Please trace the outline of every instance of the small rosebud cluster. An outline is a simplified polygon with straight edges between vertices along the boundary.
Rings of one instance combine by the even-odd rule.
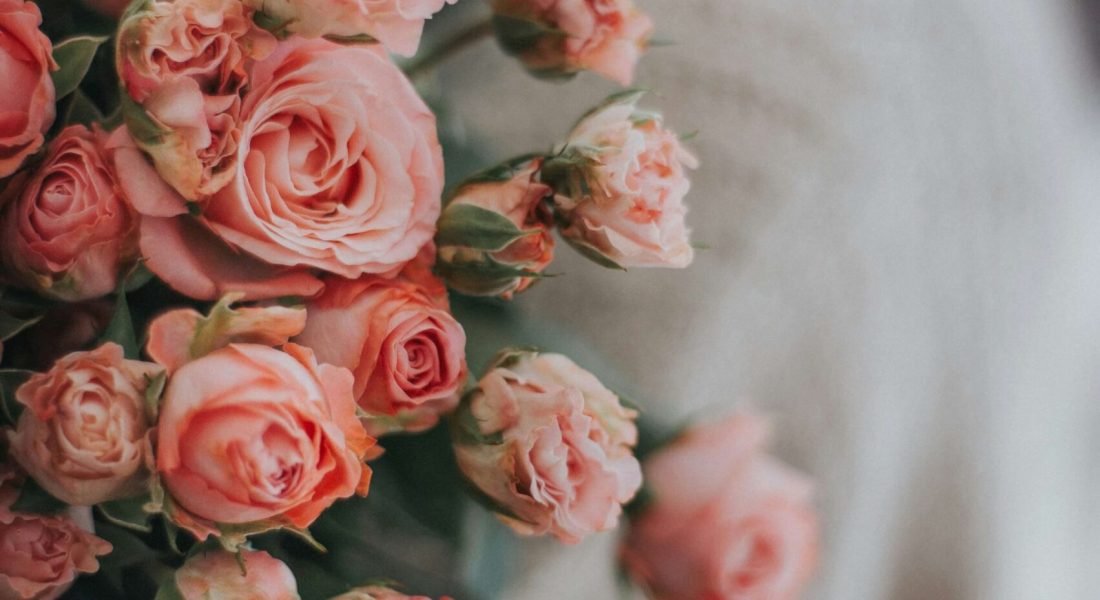
[[[610,268],[660,267],[683,268],[691,264],[694,253],[685,221],[686,207],[683,201],[691,185],[685,172],[698,164],[676,135],[666,129],[659,114],[638,110],[637,103],[643,94],[632,91],[613,96],[583,118],[553,155],[518,158],[478,175],[459,185],[443,211],[436,240],[439,249],[438,272],[454,290],[468,295],[513,297],[539,279],[553,260],[554,241],[551,232],[555,226],[571,246],[597,263]]]

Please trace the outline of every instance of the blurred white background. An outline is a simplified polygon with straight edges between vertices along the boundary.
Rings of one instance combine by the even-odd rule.
[[[638,0],[676,45],[653,50],[643,61],[638,84],[654,90],[646,105],[663,110],[670,126],[700,134],[692,143],[703,162],[690,197],[695,238],[711,246],[689,271],[609,273],[563,250],[555,269],[566,277],[537,287],[519,301],[580,332],[635,381],[650,413],[672,424],[686,416],[724,412],[745,400],[776,417],[778,455],[817,478],[824,533],[823,561],[809,598],[837,600],[1083,599],[1100,597],[1100,291],[1100,115],[1080,6],[1055,0],[838,0],[824,4],[791,0]],[[447,65],[442,81],[471,130],[490,142],[500,158],[552,145],[583,110],[614,89],[592,76],[564,85],[536,82],[488,42]],[[517,600],[615,597],[609,570],[615,542],[610,534],[564,552],[554,542],[525,542],[523,561],[532,567],[505,597]]]

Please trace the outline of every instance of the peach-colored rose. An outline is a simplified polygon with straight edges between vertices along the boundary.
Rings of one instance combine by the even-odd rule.
[[[409,596],[387,587],[375,586],[369,586],[371,587],[357,588],[333,598],[330,600],[431,600],[431,598],[424,596]],[[443,597],[439,600],[453,600],[448,597]]]
[[[308,37],[354,38],[365,35],[382,43],[388,50],[406,56],[413,56],[417,50],[425,21],[443,8],[445,4],[453,4],[458,0],[243,0],[246,4],[261,12],[264,20],[281,33],[293,33]]]
[[[249,529],[262,530],[280,526],[306,527],[336,500],[367,491],[371,470],[362,463],[374,442],[358,422],[352,389],[353,377],[346,369],[318,363],[309,349],[289,343],[281,350],[255,344],[230,344],[183,365],[172,374],[162,398],[158,428],[156,469],[179,511],[169,515],[201,538],[220,532],[220,525],[232,525],[235,531]]]
[[[590,70],[627,86],[633,79],[635,67],[648,44],[654,28],[651,18],[637,8],[632,0],[491,0],[495,13],[508,19],[497,19],[497,34],[506,50],[519,57],[530,70],[539,75],[568,76],[582,70]],[[532,36],[531,27],[539,27],[542,33]],[[517,21],[530,23],[520,27]]]
[[[45,142],[45,135],[55,119],[55,90],[50,74],[57,66],[52,58],[52,43],[39,29],[42,19],[41,13],[36,3],[20,0],[0,0],[0,71],[4,78],[4,94],[0,95],[0,179],[12,174],[20,167],[26,158],[37,151]]]
[[[236,555],[220,550],[212,550],[194,555],[177,571],[171,584],[175,585],[178,597],[187,600],[299,600],[295,577],[287,565],[266,552],[242,550],[239,561]]]
[[[54,600],[63,594],[81,573],[95,573],[100,568],[96,557],[109,553],[112,549],[111,544],[91,534],[92,520],[90,508],[84,507],[70,509],[67,513],[51,516],[12,512],[9,504],[0,503],[0,600]]]
[[[57,498],[71,505],[90,505],[133,495],[143,490],[146,477],[146,434],[150,426],[146,415],[144,393],[150,379],[161,370],[157,365],[124,359],[122,347],[109,342],[93,351],[73,353],[60,359],[49,372],[34,375],[17,390],[16,399],[26,407],[14,431],[8,433],[12,455],[39,484]]]
[[[204,198],[223,188],[235,174],[242,93],[248,82],[248,70],[252,61],[270,54],[277,42],[273,36],[253,25],[250,12],[237,0],[153,0],[129,16],[121,26],[116,55],[117,69],[126,92],[136,105],[124,107],[124,113],[141,147],[152,156],[159,174],[186,198],[195,200]],[[149,131],[149,119],[155,131]]]
[[[590,374],[562,355],[507,350],[498,357],[493,368],[484,376],[459,410],[455,435],[456,458],[463,473],[491,501],[500,518],[519,533],[533,535],[552,533],[565,543],[577,543],[588,534],[615,528],[624,503],[631,500],[641,485],[641,469],[632,451],[637,441],[636,412],[624,407],[619,398]]]
[[[465,332],[448,310],[445,291],[439,283],[434,291],[402,278],[389,280],[373,277],[365,277],[358,280],[333,280],[328,282],[325,293],[307,305],[309,315],[305,329],[295,341],[314,348],[320,360],[350,369],[355,374],[355,393],[359,405],[367,414],[364,424],[374,436],[393,431],[421,431],[436,425],[440,416],[454,410],[466,379]]]
[[[759,416],[743,414],[691,430],[646,461],[645,476],[654,500],[634,523],[623,547],[625,563],[632,574],[663,600],[795,600],[811,575],[816,563],[818,539],[817,520],[811,504],[811,482],[763,452],[769,428]]]
[[[459,187],[445,209],[441,218],[439,254],[440,270],[450,286],[461,293],[485,296],[499,295],[508,299],[530,287],[537,279],[522,273],[541,274],[552,261],[554,256],[553,217],[548,205],[544,201],[553,195],[553,189],[537,180],[542,160],[533,158],[514,165],[505,165],[490,175],[475,178]],[[501,247],[486,248],[485,240],[475,238],[476,229],[460,218],[466,207],[476,207],[508,220],[515,227],[517,238]]]
[[[221,280],[225,276],[251,279],[228,271],[240,261],[261,262],[293,270],[282,275],[295,276],[305,269],[319,269],[351,278],[366,274],[395,274],[432,238],[439,213],[443,177],[441,149],[436,136],[434,117],[393,62],[376,47],[344,46],[326,41],[293,39],[281,43],[273,55],[253,67],[252,84],[242,108],[242,131],[234,180],[204,205],[199,220],[183,216],[142,219],[142,248],[150,269],[177,289],[192,296],[208,298],[219,293],[242,291]],[[280,286],[253,286],[249,298],[261,298]],[[157,204],[161,215],[182,212],[180,203]],[[252,266],[238,268],[253,273]]]
[[[51,143],[45,160],[35,171],[22,174],[11,182],[0,199],[0,205],[5,205],[0,224],[0,260],[7,278],[21,285],[66,301],[77,301],[99,297],[115,291],[121,274],[131,267],[137,256],[137,221],[121,195],[116,173],[104,153],[106,134],[79,126],[65,128]]]
[[[638,111],[635,105],[641,93],[631,93],[613,98],[583,119],[570,134],[561,156],[585,165],[577,168],[548,165],[543,174],[556,170],[557,207],[567,224],[561,233],[566,239],[586,252],[599,255],[622,267],[685,267],[691,263],[694,255],[685,221],[686,208],[683,201],[691,186],[684,168],[696,168],[696,160],[681,144],[678,137],[664,128],[659,115]]]

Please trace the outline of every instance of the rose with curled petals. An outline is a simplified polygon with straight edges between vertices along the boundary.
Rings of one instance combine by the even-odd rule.
[[[27,158],[39,150],[45,141],[45,135],[56,117],[55,100],[55,89],[50,73],[58,68],[52,57],[52,43],[39,29],[43,18],[36,3],[22,0],[0,0],[0,72],[4,77],[4,93],[0,95],[0,179],[15,173]]]
[[[294,575],[286,564],[263,551],[242,550],[239,556],[220,550],[211,550],[195,554],[177,571],[171,581],[165,584],[172,587],[163,592],[165,596],[176,597],[170,594],[176,594],[183,600],[300,600]]]

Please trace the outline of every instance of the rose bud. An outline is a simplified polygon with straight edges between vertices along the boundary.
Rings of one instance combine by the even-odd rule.
[[[275,37],[253,25],[250,13],[238,0],[151,0],[132,11],[120,26],[116,54],[117,68],[124,90],[123,114],[138,144],[152,157],[161,176],[187,199],[200,200],[218,191],[233,178],[240,134],[239,125],[243,89],[249,84],[248,71],[253,61],[270,53],[276,45]]]
[[[631,92],[613,97],[580,121],[559,153],[544,166],[543,178],[551,183],[558,194],[555,199],[564,238],[585,255],[599,263],[612,268],[651,267],[684,268],[692,262],[694,254],[685,222],[686,207],[682,201],[691,187],[684,168],[695,168],[698,162],[681,144],[678,137],[664,128],[659,115],[638,111],[635,105],[643,93]]]
[[[142,219],[142,250],[149,268],[179,292],[205,299],[218,292],[246,291],[251,299],[272,298],[289,293],[278,286],[249,285],[249,289],[224,285],[225,278],[255,282],[253,262],[295,271],[317,269],[351,279],[365,274],[396,275],[434,235],[443,181],[443,161],[432,114],[400,70],[378,46],[345,46],[322,40],[291,39],[280,43],[275,53],[256,64],[241,113],[241,135],[233,181],[204,204],[198,220],[185,215]]]
[[[0,179],[15,173],[27,158],[39,150],[45,141],[45,135],[55,119],[55,89],[50,73],[58,68],[52,57],[52,43],[39,29],[43,18],[37,4],[20,0],[0,0],[0,39],[5,40],[0,46],[0,73],[4,74],[4,101],[0,123]]]
[[[136,219],[120,194],[118,175],[104,155],[105,133],[80,126],[72,126],[63,130],[51,143],[45,160],[33,171],[16,176],[0,197],[0,206],[5,206],[0,221],[0,262],[6,279],[51,297],[71,302],[92,299],[111,293],[117,288],[120,276],[131,268],[138,256]]]
[[[491,0],[497,37],[503,49],[521,60],[529,71],[537,76],[550,78],[571,77],[580,71],[589,70],[628,86],[633,79],[635,68],[643,51],[647,48],[654,29],[652,19],[637,8],[632,0]]]
[[[397,431],[423,431],[435,425],[441,415],[451,412],[456,406],[467,375],[465,356],[465,332],[449,311],[445,287],[437,280],[425,286],[403,277],[391,280],[366,277],[357,280],[330,280],[324,294],[307,305],[309,316],[305,329],[296,341],[315,349],[319,360],[350,369],[355,376],[355,396],[366,417],[362,420],[372,436]]]
[[[243,0],[245,4],[257,10],[257,21],[281,36],[295,34],[307,37],[325,37],[337,41],[379,41],[389,50],[404,56],[414,56],[418,48],[425,21],[441,10],[445,4],[454,4],[457,0]]]
[[[330,600],[432,600],[427,596],[409,596],[387,587],[375,586],[357,588],[333,598]],[[443,597],[439,600],[453,600],[449,597]]]
[[[162,588],[158,597],[177,598],[183,600],[234,599],[299,600],[296,578],[286,564],[263,551],[241,550],[239,556],[222,550],[208,550],[197,553],[188,560]]]
[[[7,432],[12,456],[43,488],[62,501],[74,505],[91,505],[142,493],[146,482],[146,434],[150,426],[145,410],[145,391],[150,381],[163,370],[154,364],[124,359],[122,348],[113,342],[89,352],[77,352],[61,358],[49,372],[34,375],[16,391],[16,399],[25,406],[14,431]]]
[[[217,534],[240,543],[245,535],[280,527],[306,528],[336,500],[367,492],[371,471],[363,462],[374,443],[359,423],[354,400],[352,374],[345,369],[318,363],[310,350],[290,343],[280,350],[258,344],[232,344],[182,365],[169,379],[160,407],[156,468],[167,491],[171,494],[170,518],[200,539]]]
[[[552,534],[565,543],[578,543],[588,534],[615,528],[624,503],[631,500],[641,485],[641,469],[632,452],[637,440],[636,411],[624,407],[620,399],[593,376],[562,355],[507,350],[498,356],[493,366],[464,400],[455,418],[454,437],[457,463],[468,480],[479,490],[500,519],[522,535]]]
[[[819,532],[811,500],[811,483],[804,477],[763,452],[769,428],[761,418],[744,413],[713,424],[694,428],[646,461],[645,476],[652,500],[633,524],[623,546],[624,563],[630,573],[660,600],[796,600],[813,571],[816,562]]]
[[[0,600],[52,600],[61,596],[73,583],[80,574],[97,572],[100,567],[96,557],[112,552],[111,544],[91,534],[93,523],[91,509],[86,507],[74,507],[63,513],[51,516],[13,512],[10,506],[19,493],[13,486],[18,485],[17,478],[9,466],[0,466]]]
[[[552,189],[537,180],[541,159],[523,158],[490,170],[463,183],[455,192],[443,212],[438,225],[439,263],[437,267],[450,287],[461,293],[479,296],[501,296],[508,299],[530,287],[553,260],[554,240],[552,234],[553,216],[546,201],[553,195]]]

